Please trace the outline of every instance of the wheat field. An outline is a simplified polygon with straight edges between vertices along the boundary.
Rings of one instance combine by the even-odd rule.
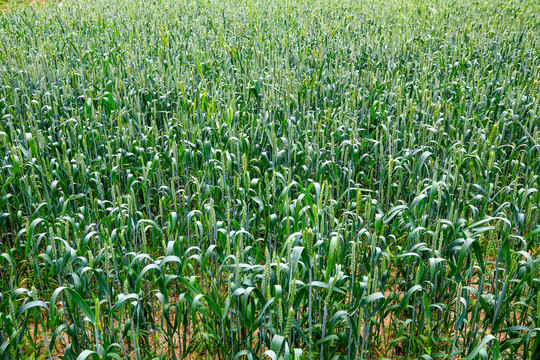
[[[336,359],[540,359],[540,109],[540,2],[533,0],[341,0],[127,0],[65,1],[61,3],[13,4],[0,12],[0,359],[96,360],[101,359]]]

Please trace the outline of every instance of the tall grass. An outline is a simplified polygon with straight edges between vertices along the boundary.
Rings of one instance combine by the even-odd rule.
[[[7,359],[283,359],[371,359],[386,358],[465,359],[531,358],[540,352],[539,214],[540,158],[539,103],[540,57],[540,6],[537,1],[475,0],[324,1],[232,1],[98,0],[10,8],[0,14],[0,359]]]

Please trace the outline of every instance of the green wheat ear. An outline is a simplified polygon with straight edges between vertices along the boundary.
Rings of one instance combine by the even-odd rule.
[[[360,217],[361,207],[360,205],[362,200],[362,193],[360,189],[357,190],[356,208],[356,213],[357,217]]]

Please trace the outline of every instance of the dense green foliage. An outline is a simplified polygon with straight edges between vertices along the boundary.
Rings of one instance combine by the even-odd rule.
[[[0,359],[164,358],[333,359],[417,358],[432,359],[531,357],[539,349],[540,313],[539,135],[540,3],[534,0],[258,1],[97,0],[10,9],[0,14]]]

